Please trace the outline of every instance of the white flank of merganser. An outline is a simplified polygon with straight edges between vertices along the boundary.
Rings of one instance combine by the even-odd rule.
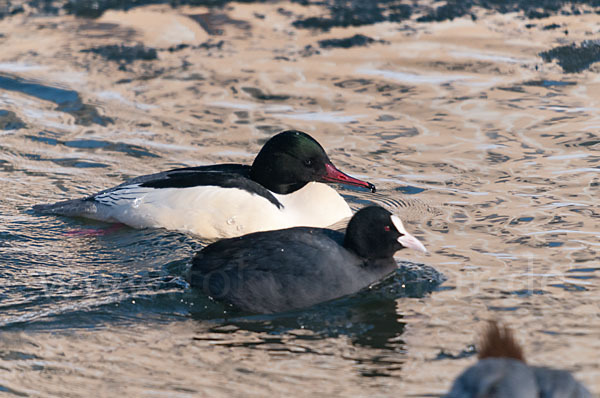
[[[242,189],[211,186],[202,186],[186,188],[169,188],[157,189],[140,187],[136,185],[95,197],[96,212],[87,216],[98,220],[120,222],[136,228],[163,228],[191,233],[209,239],[238,236],[251,232],[288,228],[295,226],[326,227],[352,215],[350,208],[344,200],[334,189],[323,183],[312,182],[292,193],[284,195],[273,194],[284,207],[280,208],[265,198]]]

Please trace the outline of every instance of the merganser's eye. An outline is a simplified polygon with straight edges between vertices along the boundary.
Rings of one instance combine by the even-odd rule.
[[[304,161],[304,165],[308,167],[312,166],[313,162],[312,159],[308,159]]]
[[[388,232],[391,230],[391,227],[386,225],[384,228],[385,231]]]

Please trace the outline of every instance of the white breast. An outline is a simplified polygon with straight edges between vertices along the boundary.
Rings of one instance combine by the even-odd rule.
[[[195,234],[209,239],[238,236],[252,232],[286,228],[297,226],[326,227],[352,215],[351,210],[341,196],[329,186],[319,183],[310,183],[301,189],[288,195],[273,195],[284,205],[281,209],[265,198],[240,189],[208,186],[185,188],[167,188],[159,189],[132,187],[130,191],[121,189],[116,199],[98,206],[98,219],[115,220],[137,228],[147,227],[172,229]]]
[[[285,207],[286,216],[294,226],[327,227],[352,216],[351,210],[343,198],[331,187],[323,183],[311,182],[298,191],[285,195],[274,195]]]

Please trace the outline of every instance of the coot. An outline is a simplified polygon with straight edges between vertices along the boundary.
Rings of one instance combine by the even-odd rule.
[[[328,229],[300,227],[255,233],[235,238],[221,240],[206,247],[193,258],[191,270],[191,285],[212,297],[229,303],[243,310],[256,313],[272,313],[302,308],[354,293],[382,279],[395,270],[397,265],[393,257],[394,253],[406,247],[425,252],[425,247],[414,237],[407,232],[399,218],[381,207],[371,206],[359,210],[350,221],[345,234],[340,232]]]

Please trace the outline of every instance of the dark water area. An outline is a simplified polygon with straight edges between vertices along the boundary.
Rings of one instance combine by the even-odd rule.
[[[121,62],[126,64],[138,60],[153,60],[157,58],[157,53],[155,49],[147,48],[140,44],[134,46],[114,45],[110,45],[83,50],[84,53],[88,52],[97,54],[109,61]]]
[[[20,119],[18,117],[14,112],[5,110],[0,110],[0,130],[14,130],[19,129],[25,127],[24,122]]]
[[[597,209],[600,164],[598,50],[599,3],[595,1],[295,1],[291,2],[169,1],[15,1],[0,3],[0,258],[0,395],[13,396],[280,396],[442,396],[456,375],[475,361],[479,333],[488,319],[498,319],[513,327],[530,363],[569,369],[593,391],[600,392],[599,287],[600,214]],[[192,255],[210,242],[194,236],[162,230],[138,230],[94,221],[36,214],[31,206],[88,195],[136,176],[175,168],[221,163],[249,163],[267,139],[283,129],[300,129],[316,137],[338,168],[378,186],[375,194],[358,188],[336,187],[354,210],[376,203],[394,211],[429,250],[428,255],[401,252],[397,273],[358,294],[298,311],[267,315],[245,314],[192,290],[186,280]]]
[[[593,63],[600,62],[600,41],[584,41],[578,45],[574,44],[557,47],[539,54],[546,62],[550,62],[555,59],[566,73],[573,73],[580,72],[590,67]]]
[[[386,21],[399,22],[407,19],[416,13],[422,14],[416,21],[423,22],[443,21],[466,16],[476,17],[472,9],[478,7],[500,13],[523,12],[528,19],[540,19],[559,14],[564,15],[577,15],[588,12],[600,12],[600,2],[596,0],[537,0],[533,1],[519,0],[500,1],[496,0],[472,0],[462,1],[454,0],[438,2],[433,6],[426,2],[414,2],[408,3],[398,0],[379,0],[366,2],[358,0],[293,0],[293,2],[304,6],[315,5],[324,6],[331,15],[324,17],[314,17],[295,20],[294,26],[302,28],[330,29],[334,27],[343,27],[367,25]],[[100,17],[107,9],[125,10],[146,5],[165,4],[175,7],[188,5],[195,6],[204,6],[219,9],[234,1],[227,0],[72,0],[53,1],[36,0],[27,3],[41,12],[50,13],[59,13],[61,9],[78,16],[92,18]],[[24,12],[21,1],[7,1],[1,10],[2,15],[13,15]],[[265,1],[243,0],[237,3],[265,3]]]
[[[351,37],[339,39],[331,39],[318,41],[321,48],[348,48],[356,46],[367,46],[370,44],[378,42],[385,43],[384,41],[378,41],[369,37],[362,35],[358,34]]]

